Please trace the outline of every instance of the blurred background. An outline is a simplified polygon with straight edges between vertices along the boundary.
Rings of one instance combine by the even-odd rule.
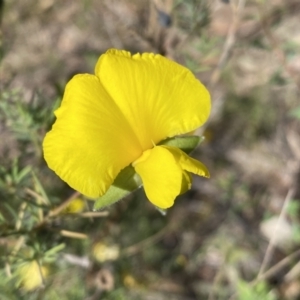
[[[300,299],[300,135],[300,2],[296,0],[103,0],[61,1],[1,0],[0,5],[1,27],[0,42],[0,299],[79,299],[92,300],[101,299],[192,300],[196,299],[287,300]],[[172,208],[164,216],[146,200],[143,190],[139,190],[106,210],[93,212],[93,203],[71,189],[48,169],[42,155],[41,144],[44,136],[54,122],[53,110],[59,106],[66,82],[76,73],[91,73],[99,56],[111,47],[137,52],[152,52],[159,53],[188,67],[210,90],[212,97],[212,113],[208,123],[197,132],[206,139],[192,155],[207,165],[211,173],[211,179],[195,178],[191,191],[179,197]]]

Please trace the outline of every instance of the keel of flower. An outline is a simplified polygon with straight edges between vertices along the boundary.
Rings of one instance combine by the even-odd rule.
[[[188,152],[195,147],[186,142],[198,139],[196,138],[182,139],[176,137],[190,132],[201,126],[208,118],[210,111],[210,96],[206,89],[188,69],[162,56],[149,53],[131,55],[129,52],[111,49],[100,57],[95,68],[95,75],[83,74],[74,76],[67,85],[61,106],[55,113],[57,119],[51,130],[46,136],[43,143],[44,156],[48,166],[73,188],[89,198],[102,198],[104,205],[109,205],[139,186],[142,182],[149,200],[158,207],[165,208],[172,206],[176,197],[191,188],[191,173],[208,177],[208,172],[204,165],[188,156],[181,149]],[[135,172],[139,175],[140,180],[135,178]],[[101,204],[95,207],[100,208]]]
[[[156,206],[164,209],[172,206],[176,197],[181,193],[183,184],[184,186],[183,191],[185,191],[191,187],[191,178],[186,171],[192,172],[199,175],[208,177],[209,175],[208,171],[204,165],[197,161],[191,158],[179,149],[168,146],[157,146],[152,149],[145,151],[141,157],[133,163],[133,165],[137,173],[141,177],[146,194],[149,200]]]

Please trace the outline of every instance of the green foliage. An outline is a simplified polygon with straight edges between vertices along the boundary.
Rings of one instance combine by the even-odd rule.
[[[298,119],[300,119],[300,106],[294,109],[290,112],[290,115]]]
[[[272,300],[276,300],[278,299],[275,295],[269,288],[266,283],[262,282],[260,282],[254,286],[253,286],[246,282],[242,280],[239,280],[237,287],[237,299],[242,300],[252,300],[257,299]]]
[[[298,218],[300,210],[300,203],[299,199],[295,199],[295,200],[290,201],[288,206],[287,209],[287,215],[289,216],[291,223],[292,228],[292,232],[293,242],[298,243],[300,242],[300,223]]]
[[[19,157],[1,162],[0,167],[0,237],[3,241],[0,245],[0,264],[1,268],[0,277],[0,287],[1,299],[13,299],[32,298],[23,295],[23,291],[24,274],[18,272],[25,266],[30,266],[31,263],[39,262],[41,267],[52,265],[56,263],[59,253],[64,249],[65,245],[57,240],[49,240],[49,235],[41,234],[42,225],[44,221],[45,215],[49,213],[52,207],[51,202],[37,174],[41,172],[34,165],[24,163],[29,153],[24,150]],[[0,102],[0,121],[6,128],[10,130],[18,142],[21,149],[28,149],[30,144],[35,144],[35,153],[38,159],[41,151],[42,132],[46,129],[53,120],[52,108],[41,105],[41,98],[38,96],[29,103],[25,103],[22,99],[20,93],[13,91],[2,91]],[[34,279],[35,274],[31,275]]]
[[[174,2],[174,12],[176,16],[180,26],[186,30],[191,31],[199,31],[209,24],[209,13],[208,6],[206,2],[202,0],[201,1],[197,0],[190,0],[186,1],[178,0]],[[177,11],[180,12],[177,16]]]
[[[41,131],[47,129],[54,119],[52,112],[58,105],[60,100],[58,97],[51,108],[44,106],[41,97],[37,94],[27,103],[22,99],[20,93],[15,90],[11,91],[3,91],[0,95],[0,120],[4,123],[7,128],[11,130],[19,142],[29,142],[34,144],[36,153],[40,156],[41,154],[41,149],[40,145],[42,140]]]

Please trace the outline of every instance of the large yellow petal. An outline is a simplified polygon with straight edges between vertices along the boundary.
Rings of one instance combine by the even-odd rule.
[[[131,127],[120,109],[113,100],[100,83],[99,78],[93,75],[84,74],[76,76],[67,84],[61,107],[55,112],[57,119],[51,131],[46,135],[43,145],[45,158],[49,166],[53,170],[74,189],[89,197],[95,198],[104,194],[115,178],[121,169],[128,165],[139,157],[142,153],[141,147]]]
[[[138,160],[134,162],[134,167],[136,171],[141,177],[147,197],[154,205],[163,209],[169,208],[173,205],[175,198],[181,193],[182,173],[182,169],[175,159],[171,152],[161,146],[157,146],[150,150],[145,151],[141,157]]]
[[[95,72],[103,85],[129,122],[139,140],[143,150],[151,149],[153,143],[157,144],[163,139],[177,135],[187,133],[194,130],[203,124],[208,118],[210,111],[210,97],[208,92],[204,86],[200,83],[188,69],[160,55],[156,55],[148,53],[131,55],[129,52],[112,49],[101,56],[96,65]]]
[[[172,153],[175,159],[182,168],[184,170],[200,176],[206,177],[210,177],[209,171],[205,165],[199,161],[193,158],[192,158],[181,150],[177,148],[170,146],[162,146],[164,145],[160,146],[163,147]]]

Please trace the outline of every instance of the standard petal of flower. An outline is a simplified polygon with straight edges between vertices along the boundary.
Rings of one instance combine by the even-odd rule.
[[[176,160],[182,168],[184,170],[200,176],[206,177],[210,177],[209,171],[208,170],[204,164],[197,160],[192,158],[185,153],[179,149],[174,147],[168,146],[160,146],[169,150],[173,155]]]
[[[180,194],[182,179],[182,169],[177,163],[172,154],[166,149],[160,146],[157,146],[150,150],[145,151],[142,157],[135,161],[134,164],[135,169],[142,179],[145,192],[148,198],[154,205],[163,209],[168,208],[172,206],[176,197]]]
[[[156,55],[148,53],[131,55],[129,52],[111,49],[99,58],[95,71],[101,82],[112,98],[130,123],[144,150],[152,148],[153,143],[157,144],[163,139],[192,131],[202,125],[208,118],[210,111],[210,97],[208,92],[204,86],[200,83],[188,69],[160,55]]]
[[[67,85],[61,107],[55,112],[57,119],[51,131],[46,135],[43,145],[45,159],[50,167],[65,181],[74,189],[89,197],[94,198],[103,195],[111,184],[121,169],[128,165],[142,154],[142,150],[137,139],[128,122],[113,100],[110,97],[100,83],[99,78],[93,75],[85,74],[75,76]]]

